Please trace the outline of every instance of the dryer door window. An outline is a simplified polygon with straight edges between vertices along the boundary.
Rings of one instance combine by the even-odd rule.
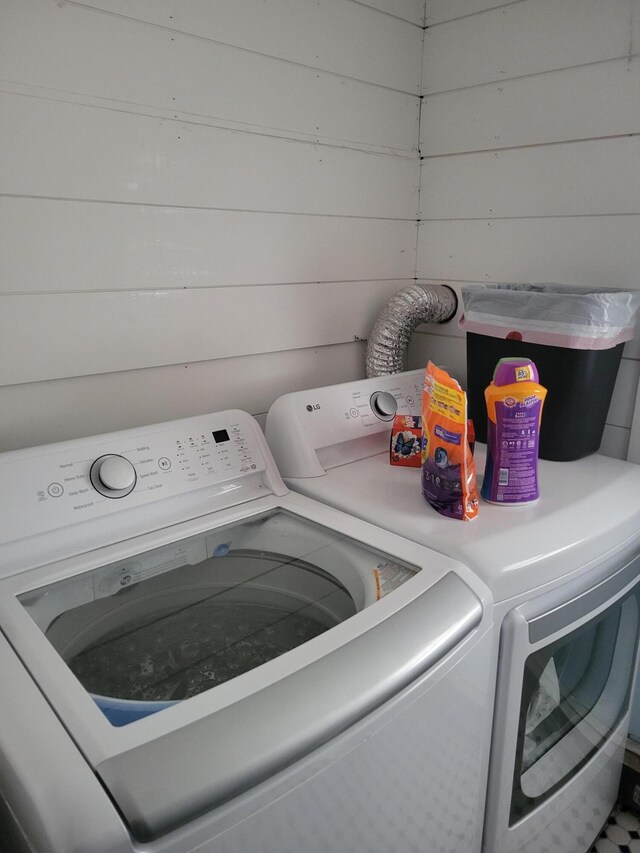
[[[510,824],[522,818],[553,793],[584,765],[606,740],[628,709],[635,657],[638,625],[638,603],[635,595],[631,595],[570,634],[530,655],[526,660],[521,701],[517,751]]]
[[[385,592],[413,577],[417,569],[394,561],[371,548],[297,516],[278,510],[139,554],[24,595],[19,598],[85,689],[90,693],[112,724],[122,725],[203,692],[263,664],[307,642],[366,608]]]

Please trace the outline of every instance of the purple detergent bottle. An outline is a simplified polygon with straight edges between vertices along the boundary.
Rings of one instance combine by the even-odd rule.
[[[485,390],[488,420],[486,465],[481,491],[482,498],[489,502],[510,506],[532,502],[539,498],[538,472],[538,453],[540,428],[543,404],[547,391],[540,383],[535,363],[525,358],[502,358],[496,366],[492,382]]]

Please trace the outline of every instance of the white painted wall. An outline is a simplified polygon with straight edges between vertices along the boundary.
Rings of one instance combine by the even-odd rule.
[[[424,0],[243,0],[87,0],[3,0],[0,16],[0,450],[235,406],[261,416],[277,394],[363,375],[363,339],[386,298],[415,277],[449,283],[548,280],[638,288],[640,263],[640,113],[639,0],[427,0],[423,38]],[[640,370],[640,342],[627,346],[606,429],[603,451],[640,460],[640,425],[633,409]],[[464,340],[452,323],[413,336],[410,367],[434,357],[464,373]]]
[[[363,376],[363,339],[386,298],[415,277],[420,160],[418,153],[424,0],[269,0],[90,0],[81,3],[52,0],[4,0],[0,7],[0,449],[5,450],[235,406],[261,416],[276,396],[288,391]]]
[[[422,171],[418,259],[418,277],[458,285],[488,282],[563,282],[589,287],[640,288],[640,2],[636,0],[522,0],[508,3],[495,0],[427,0],[421,126]],[[640,462],[640,402],[633,418],[640,371],[640,339],[626,345],[605,429],[601,452]],[[409,366],[421,366],[428,356],[447,363],[463,377],[466,373],[464,339],[452,323],[440,329],[424,328],[412,338]]]

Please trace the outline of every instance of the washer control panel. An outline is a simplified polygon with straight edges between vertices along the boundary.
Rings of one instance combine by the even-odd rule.
[[[99,518],[115,510],[147,506],[156,501],[208,487],[207,496],[229,494],[229,506],[239,499],[238,489],[245,484],[261,481],[267,466],[264,439],[256,422],[244,412],[232,411],[74,441],[0,454],[0,542],[24,537],[87,519]]]

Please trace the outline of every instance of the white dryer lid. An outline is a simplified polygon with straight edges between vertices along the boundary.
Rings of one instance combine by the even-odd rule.
[[[636,553],[640,548],[640,466],[596,454],[577,461],[563,463],[539,460],[540,498],[536,503],[513,507],[497,506],[481,501],[478,517],[470,522],[462,522],[442,517],[421,496],[420,469],[392,467],[386,452],[328,470],[324,476],[286,479],[289,487],[462,561],[479,574],[499,601],[551,583],[609,559],[623,559],[623,552]],[[474,453],[480,480],[485,463],[485,446],[478,444]]]

